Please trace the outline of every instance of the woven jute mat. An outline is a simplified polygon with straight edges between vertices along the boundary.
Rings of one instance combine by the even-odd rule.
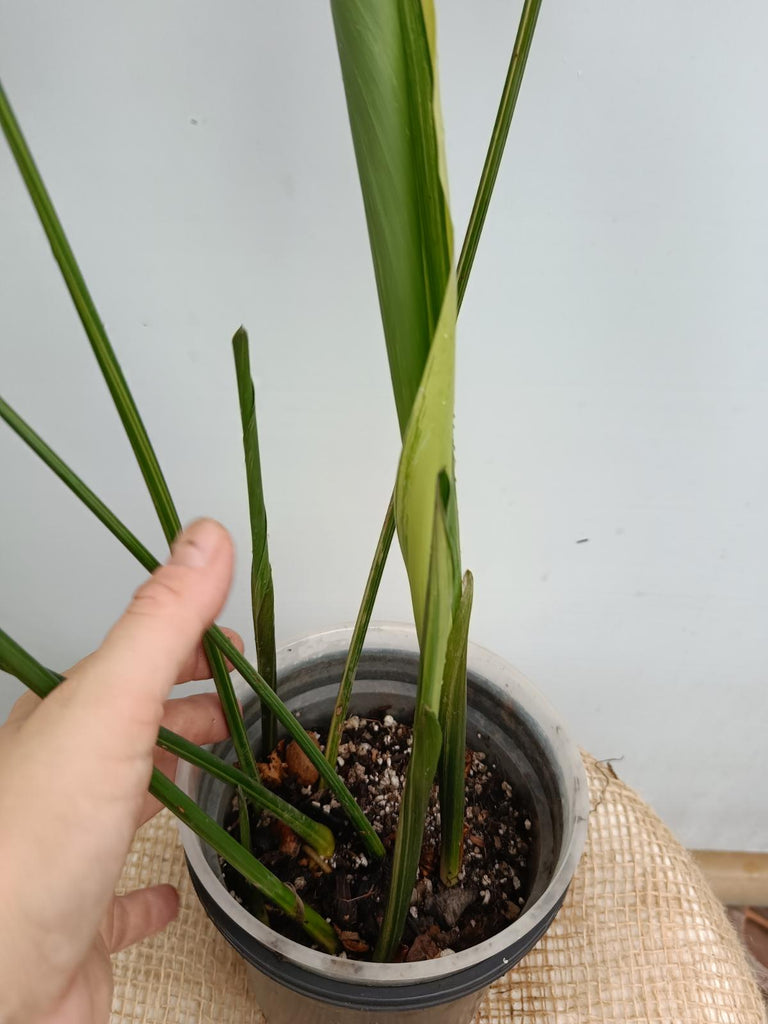
[[[560,914],[538,946],[516,967],[491,987],[475,1019],[475,1024],[609,1024],[699,1024],[765,1024],[764,1006],[734,931],[695,863],[648,807],[606,765],[584,756],[590,786],[591,810],[587,847]],[[264,1017],[248,987],[242,962],[206,918],[191,887],[172,816],[164,811],[140,830],[126,864],[120,892],[163,881],[177,885],[181,899],[180,917],[166,932],[114,957],[115,987],[111,1024],[264,1024]]]

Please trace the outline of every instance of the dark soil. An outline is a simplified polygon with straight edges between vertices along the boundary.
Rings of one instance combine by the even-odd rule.
[[[310,856],[290,829],[251,809],[253,851],[279,878],[293,886],[302,900],[333,923],[348,958],[370,959],[378,934],[388,890],[401,793],[411,747],[411,729],[387,715],[380,720],[351,717],[346,724],[339,750],[338,771],[386,845],[387,857],[380,863],[370,859],[332,796],[315,791],[313,767],[295,745],[282,741],[262,769],[264,781],[305,813],[329,825],[337,838],[336,853],[327,865]],[[481,752],[466,751],[466,818],[463,867],[458,884],[446,889],[439,877],[440,813],[434,790],[426,821],[418,878],[398,960],[414,961],[434,958],[444,951],[461,951],[496,934],[519,916],[529,896],[536,840],[534,819],[511,786]],[[270,927],[302,943],[307,941],[304,931],[294,922],[274,912],[270,916]],[[248,905],[247,883],[226,864],[222,864],[225,881],[236,898]],[[237,827],[236,799],[224,824],[234,832]]]

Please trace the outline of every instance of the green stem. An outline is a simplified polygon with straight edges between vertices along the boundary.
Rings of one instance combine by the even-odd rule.
[[[343,726],[346,718],[353,685],[363,646],[386,561],[394,533],[394,494],[390,501],[379,538],[360,607],[354,627],[345,665],[330,724],[326,746],[326,757],[330,765],[335,765]]]
[[[104,327],[25,139],[0,82],[0,123],[37,213],[76,309],[133,448],[166,537],[169,544],[180,531],[180,522],[166,482],[127,384],[115,356]]]
[[[282,799],[262,784],[203,748],[161,726],[158,734],[157,745],[186,761],[199,767],[209,774],[239,789],[255,806],[288,825],[298,835],[314,848],[322,857],[329,858],[333,854],[335,847],[333,834],[326,826],[313,820]]]
[[[241,326],[232,339],[242,426],[252,545],[251,586],[252,609],[257,665],[261,675],[273,690],[277,689],[273,578],[269,559],[266,510],[264,496],[255,405],[255,394],[251,376],[247,331]],[[262,756],[266,757],[274,748],[277,740],[276,722],[267,705],[262,702]]]
[[[384,856],[384,847],[381,840],[339,776],[335,772],[307,732],[302,728],[280,699],[267,685],[256,670],[215,624],[208,633],[225,656],[262,700],[266,701],[278,720],[290,733],[298,745],[318,771],[327,787],[336,797],[350,821],[371,854],[377,858]]]
[[[223,655],[206,635],[203,639],[203,648],[209,663],[216,689],[233,742],[236,755],[242,771],[254,779],[258,773],[253,752],[250,745],[241,711]]]
[[[499,169],[528,58],[541,5],[542,0],[525,0],[519,24],[517,35],[488,149],[459,259],[457,273],[458,301],[460,306],[465,293]]]
[[[445,666],[440,708],[440,722],[443,738],[439,770],[439,792],[441,825],[440,862],[440,873],[443,883],[450,886],[456,883],[462,866],[465,817],[465,766],[467,703],[467,656],[469,624],[473,597],[473,576],[468,570],[464,575],[459,605],[453,620],[446,649]]]
[[[338,948],[338,941],[332,926],[310,907],[304,905],[294,892],[286,886],[227,832],[205,813],[180,789],[165,776],[155,769],[149,787],[150,792],[177,817],[210,846],[228,863],[259,890],[269,902],[288,916],[297,920],[311,938],[328,952],[335,953]]]

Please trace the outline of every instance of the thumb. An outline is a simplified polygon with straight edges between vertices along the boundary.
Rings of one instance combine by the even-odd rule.
[[[146,739],[153,744],[163,710],[163,703],[186,661],[222,607],[229,589],[233,566],[233,547],[227,531],[214,520],[202,519],[194,523],[174,541],[170,559],[139,588],[123,616],[110,631],[100,649],[72,672],[69,678],[76,703],[87,701],[92,722],[101,710],[108,715],[112,729],[122,716],[134,738],[138,739],[136,730],[146,728]]]

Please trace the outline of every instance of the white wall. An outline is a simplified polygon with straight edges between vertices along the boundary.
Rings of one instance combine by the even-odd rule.
[[[767,7],[761,1],[546,2],[502,175],[460,323],[457,449],[465,560],[477,575],[474,638],[517,663],[559,706],[580,743],[618,766],[690,845],[768,849],[766,640],[768,545],[768,288],[768,146],[765,129]],[[328,9],[324,3],[192,2],[105,4],[90,0],[0,0],[0,70],[114,341],[185,519],[211,513],[232,528],[243,556],[225,621],[247,633],[247,518],[229,337],[242,320],[252,336],[281,640],[353,618],[394,474],[397,438],[364,225]],[[7,150],[0,144],[0,380],[2,392],[156,551],[163,547],[138,473]],[[96,644],[143,575],[128,557],[9,432],[0,428],[0,622],[44,661],[64,667]],[[518,4],[439,2],[444,101],[457,235],[465,224],[516,27]],[[410,609],[402,572],[393,559],[377,610],[378,617],[405,619]],[[17,689],[3,678],[0,719]]]

